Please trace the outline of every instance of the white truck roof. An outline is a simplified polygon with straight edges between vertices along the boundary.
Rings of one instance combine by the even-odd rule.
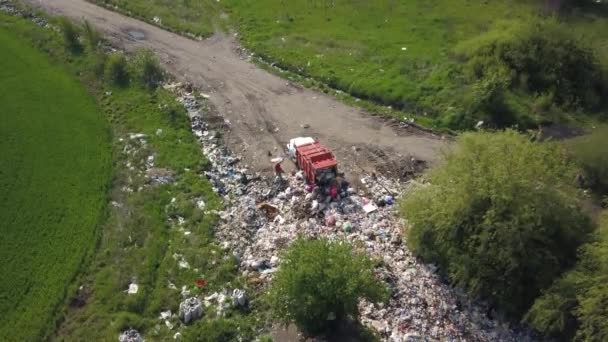
[[[315,141],[313,138],[309,137],[298,137],[290,140],[290,145],[296,147],[312,143],[316,142]]]
[[[297,137],[292,139],[291,139],[287,147],[288,154],[290,158],[295,160],[296,156],[296,147],[308,144],[316,142],[313,138],[309,137]]]

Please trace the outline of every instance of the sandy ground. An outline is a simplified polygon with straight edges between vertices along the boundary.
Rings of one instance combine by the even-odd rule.
[[[154,49],[167,68],[179,81],[190,82],[209,95],[215,110],[230,122],[230,128],[224,135],[231,149],[245,158],[247,163],[259,171],[271,170],[268,154],[277,155],[282,154],[285,144],[292,138],[298,136],[313,136],[333,150],[337,157],[340,168],[353,176],[364,171],[381,170],[381,172],[398,171],[407,164],[411,157],[433,163],[436,159],[438,149],[446,142],[440,137],[416,130],[399,128],[396,123],[371,115],[358,108],[348,106],[329,96],[296,85],[259,68],[242,58],[238,51],[238,46],[233,37],[225,34],[217,34],[203,41],[197,41],[169,32],[135,19],[124,16],[81,0],[21,0],[32,5],[43,8],[51,13],[65,15],[79,20],[86,19],[111,38],[114,44],[129,51],[142,47]]]

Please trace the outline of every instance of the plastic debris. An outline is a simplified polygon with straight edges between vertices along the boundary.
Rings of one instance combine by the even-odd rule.
[[[179,310],[179,315],[182,320],[186,324],[190,322],[198,319],[202,317],[203,313],[202,304],[200,300],[196,297],[191,297],[180,303]]]
[[[370,202],[363,206],[363,210],[364,210],[366,214],[369,214],[374,212],[378,210],[378,207],[374,204]]]
[[[135,283],[130,283],[127,292],[129,295],[136,294],[138,293],[138,289],[139,289],[138,285]]]
[[[235,289],[232,294],[233,305],[236,307],[246,307],[248,303],[248,300],[246,295],[244,291],[239,289]]]

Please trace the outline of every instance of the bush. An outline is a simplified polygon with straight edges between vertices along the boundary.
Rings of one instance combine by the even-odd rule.
[[[156,88],[164,79],[164,73],[157,58],[151,50],[145,49],[137,51],[134,61],[134,73],[141,84],[150,89]]]
[[[116,53],[109,56],[105,64],[105,80],[115,85],[122,86],[126,86],[129,82],[129,75],[128,70],[127,61],[124,55]]]
[[[401,203],[402,213],[409,222],[408,242],[413,251],[428,261],[435,262],[452,283],[465,288],[475,297],[482,298],[512,316],[519,316],[530,306],[535,298],[575,259],[576,249],[590,229],[590,220],[576,207],[573,168],[565,162],[557,145],[531,142],[528,138],[511,130],[500,132],[466,133],[457,138],[457,147],[445,154],[443,164],[424,176],[431,183],[415,188]]]
[[[356,317],[358,312],[357,307],[360,298],[365,298],[374,302],[385,300],[388,294],[386,289],[375,277],[373,271],[373,263],[367,256],[353,252],[352,246],[344,242],[331,242],[326,239],[316,240],[306,240],[299,237],[282,256],[282,263],[271,285],[269,297],[273,312],[277,319],[285,323],[294,322],[301,329],[309,333],[318,333],[326,331],[331,327],[333,323],[350,316]]]
[[[84,35],[85,39],[89,46],[91,50],[96,50],[100,43],[102,39],[102,38],[101,34],[89,23],[90,22],[85,20],[84,23],[83,27]]]
[[[108,55],[102,52],[99,52],[94,54],[92,59],[91,66],[92,71],[94,76],[99,79],[103,79],[105,71],[106,67],[106,63],[108,59]]]
[[[66,49],[74,53],[80,52],[82,50],[82,46],[79,40],[79,31],[77,27],[73,22],[66,18],[63,17],[59,19],[59,23],[60,29],[63,35],[64,42]]]
[[[594,241],[582,247],[575,268],[556,281],[534,304],[524,319],[535,329],[544,334],[563,341],[575,340],[580,341],[608,341],[608,214],[604,213],[602,223],[595,235]]]
[[[558,105],[573,109],[581,107],[587,109],[596,109],[600,106],[601,95],[606,86],[602,68],[592,48],[588,46],[567,27],[563,26],[554,19],[548,19],[517,26],[501,27],[473,40],[461,44],[455,51],[467,60],[467,68],[469,77],[476,80],[493,77],[497,68],[506,68],[509,76],[509,85],[513,88],[517,88],[537,94],[550,94]]]
[[[584,171],[586,184],[601,194],[608,194],[608,154],[606,148],[608,145],[608,125],[594,130],[590,135],[578,138],[574,141],[572,150],[574,157]]]

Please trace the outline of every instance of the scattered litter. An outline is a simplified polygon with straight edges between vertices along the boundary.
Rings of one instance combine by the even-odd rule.
[[[370,202],[363,206],[363,210],[364,210],[366,214],[369,214],[378,210],[378,207],[373,203]]]
[[[206,205],[205,201],[202,199],[201,199],[197,201],[197,206],[200,210],[204,210]]]
[[[136,294],[138,293],[138,289],[139,289],[138,285],[135,283],[130,283],[127,292],[129,295]]]
[[[181,293],[180,293],[183,298],[186,298],[190,296],[190,292],[185,284],[182,288]]]
[[[131,140],[140,139],[146,139],[147,137],[147,135],[142,133],[131,133],[130,132],[129,137]]]
[[[164,311],[160,313],[160,319],[165,320],[169,319],[170,317],[171,319],[172,313],[170,310],[166,310],[168,311]]]

